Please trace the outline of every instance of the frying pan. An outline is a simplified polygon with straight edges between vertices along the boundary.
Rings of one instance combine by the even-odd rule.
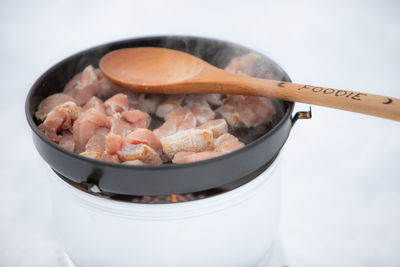
[[[101,57],[112,50],[123,48],[148,46],[175,49],[192,54],[220,68],[225,67],[232,58],[252,51],[262,56],[257,65],[255,77],[266,78],[290,82],[290,79],[283,69],[267,57],[240,45],[224,41],[192,36],[154,36],[117,41],[101,45],[82,51],[63,60],[48,70],[34,83],[27,96],[25,106],[26,117],[32,131],[33,141],[36,148],[41,156],[60,177],[74,183],[86,183],[95,184],[104,192],[125,195],[159,195],[193,193],[218,188],[233,188],[255,178],[269,166],[280,151],[287,139],[292,126],[297,116],[291,117],[294,103],[284,101],[274,100],[275,107],[278,112],[270,123],[261,127],[239,133],[246,146],[234,152],[215,158],[198,162],[177,165],[173,164],[167,164],[156,166],[134,166],[104,162],[84,157],[66,150],[49,140],[37,127],[38,123],[34,116],[40,102],[47,96],[62,91],[66,83],[77,73],[81,71],[90,63],[96,68]]]

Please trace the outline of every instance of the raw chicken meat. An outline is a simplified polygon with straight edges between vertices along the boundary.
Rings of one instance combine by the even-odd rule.
[[[121,136],[123,137],[127,135],[136,128],[136,127],[131,124],[123,119],[121,115],[118,113],[117,113],[113,115],[115,116],[110,116],[108,117],[110,124],[110,133]]]
[[[240,142],[236,137],[228,133],[226,133],[217,138],[214,143],[217,152],[219,152],[228,153],[241,148],[245,146],[244,143]]]
[[[100,69],[95,69],[95,72],[98,80],[99,86],[96,95],[104,99],[104,98],[108,98],[118,93],[120,93],[126,91],[126,89],[121,87],[110,81],[104,76]]]
[[[123,164],[130,165],[137,165],[135,166],[142,165],[148,165],[146,164],[140,160],[133,160],[131,161],[127,161],[123,162]]]
[[[120,135],[116,135],[111,133],[107,135],[105,141],[105,152],[106,152],[111,155],[115,154],[121,147],[123,143],[124,140],[123,139]]]
[[[40,104],[38,108],[38,110],[35,114],[35,117],[41,122],[45,120],[47,116],[47,114],[57,106],[62,104],[66,102],[76,102],[74,98],[68,95],[61,93],[57,93],[52,95],[51,95],[44,99]]]
[[[89,65],[80,73],[74,76],[70,82],[65,86],[63,93],[72,96],[80,106],[84,104],[93,96],[98,92],[99,86],[99,82],[95,71],[93,67]]]
[[[88,141],[96,132],[97,128],[103,127],[110,128],[110,123],[105,114],[93,108],[90,108],[82,113],[79,117],[75,122],[73,128],[73,134],[75,145],[75,151],[78,153],[85,151],[85,146]]]
[[[74,122],[78,117],[79,113],[78,106],[73,102],[66,102],[62,104],[57,106],[53,110],[49,112],[45,120],[39,128],[48,138],[57,143],[61,140],[61,136],[58,135],[59,132],[63,130],[67,130],[71,128]]]
[[[89,139],[85,147],[85,151],[90,152],[104,152],[105,148],[105,140],[107,133],[108,135],[109,130],[108,128],[100,127],[101,128],[97,128],[94,135]]]
[[[196,126],[196,119],[187,107],[177,107],[167,114],[166,118],[166,122],[160,127],[154,130],[154,132],[159,139],[173,134],[181,130],[193,128]]]
[[[178,152],[182,151],[191,152],[197,152],[209,150],[213,149],[213,134],[211,130],[203,129],[190,129],[186,130],[183,130],[169,136],[161,138],[161,141],[164,153],[171,158]]]
[[[156,116],[165,119],[169,112],[170,112],[175,108],[181,105],[182,102],[184,98],[184,95],[168,95],[158,106],[156,112]]]
[[[74,152],[75,147],[75,143],[74,142],[72,133],[69,131],[63,131],[61,137],[60,142],[59,140],[59,145],[65,149],[70,151],[73,152]]]
[[[216,120],[212,120],[205,123],[197,127],[199,129],[208,129],[212,131],[213,133],[213,137],[216,138],[223,134],[228,132],[228,126],[225,120],[223,119],[218,119]]]
[[[205,97],[208,102],[209,103],[215,106],[220,106],[222,103],[222,96],[224,95],[220,94],[205,94]]]
[[[158,153],[153,149],[149,146],[145,144],[124,144],[121,149],[117,151],[117,153],[122,162],[123,161],[128,161],[139,160],[143,162],[144,163],[151,165],[157,165],[162,164],[162,162]]]
[[[85,152],[87,151],[80,153],[80,155],[88,158],[95,159],[101,159],[102,157],[102,153],[100,152]]]
[[[267,98],[263,97],[250,96],[238,95],[229,95],[224,101],[224,103],[221,107],[217,109],[217,112],[226,120],[230,127],[234,128],[245,127],[249,128],[253,127],[269,122],[272,118],[275,113],[275,109],[271,100]]]
[[[101,160],[108,162],[116,163],[120,163],[120,161],[118,155],[114,154],[112,154],[112,155],[105,152],[101,155]]]
[[[200,125],[206,122],[215,118],[215,114],[213,110],[210,107],[204,95],[187,95],[184,100],[184,102],[196,118],[197,122],[197,125]]]
[[[118,93],[110,98],[104,102],[104,106],[106,114],[108,115],[112,115],[116,113],[120,113],[129,109],[129,103],[127,95],[120,93]]]
[[[178,164],[187,163],[205,160],[208,159],[220,156],[224,154],[223,152],[210,151],[206,151],[202,152],[177,152],[172,160],[173,163]]]
[[[149,127],[151,122],[151,118],[149,114],[143,111],[139,110],[129,110],[122,112],[122,117],[134,127],[137,128],[147,128]]]
[[[147,145],[151,147],[160,155],[161,155],[163,150],[162,145],[160,141],[154,133],[150,130],[142,128],[138,128],[125,137],[125,142],[132,144],[138,144],[142,143]]]
[[[83,107],[83,111],[85,111],[89,109],[89,108],[93,108],[98,110],[102,112],[105,112],[104,104],[98,97],[94,96],[93,95]]]
[[[257,55],[253,53],[249,53],[232,59],[229,64],[225,67],[225,70],[231,72],[238,74],[245,75],[252,75],[255,64],[260,57],[260,56]]]
[[[163,97],[161,95],[153,94],[140,94],[138,100],[138,104],[140,109],[150,114],[154,114],[156,111],[158,105],[161,101]]]

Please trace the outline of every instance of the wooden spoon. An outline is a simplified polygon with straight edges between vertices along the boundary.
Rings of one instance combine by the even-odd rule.
[[[106,77],[117,84],[139,92],[169,94],[185,94],[208,93],[237,94],[263,96],[289,101],[313,104],[361,113],[394,120],[400,121],[400,99],[396,98],[363,93],[352,91],[278,81],[248,77],[231,73],[217,68],[198,58],[189,54],[175,50],[151,47],[141,47],[116,50],[105,55],[100,62],[100,69]]]

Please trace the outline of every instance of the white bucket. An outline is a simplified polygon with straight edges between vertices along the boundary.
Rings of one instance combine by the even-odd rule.
[[[264,172],[251,181],[231,191],[203,199],[187,202],[167,204],[142,204],[117,201],[88,194],[72,186],[61,179],[50,169],[50,176],[52,183],[52,198],[53,210],[59,243],[76,266],[138,266],[143,267],[152,266],[156,267],[205,266],[257,266],[261,259],[264,259],[277,236],[281,205],[281,170],[280,166],[281,156],[278,156]]]

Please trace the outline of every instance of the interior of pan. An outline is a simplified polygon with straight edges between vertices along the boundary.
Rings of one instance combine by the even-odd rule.
[[[90,159],[77,155],[65,150],[48,140],[42,134],[35,126],[39,123],[34,119],[34,114],[40,102],[46,97],[54,93],[61,92],[68,81],[77,73],[81,71],[90,64],[98,68],[98,63],[101,57],[108,52],[119,48],[147,46],[164,47],[183,51],[194,55],[216,66],[221,68],[225,67],[232,58],[250,52],[256,52],[245,47],[228,42],[204,38],[183,36],[154,36],[120,41],[98,46],[84,51],[67,58],[50,69],[38,79],[37,83],[33,86],[27,98],[26,109],[28,121],[34,132],[46,145],[59,152],[76,159],[80,162],[84,161],[90,163],[98,169],[112,166],[115,170],[117,164],[102,162]],[[256,128],[239,130],[235,132],[244,143],[252,145],[268,137],[268,132],[277,127],[283,120],[287,120],[293,103],[275,100],[274,102],[277,112],[271,123]],[[286,73],[274,62],[266,56],[260,55],[262,59],[257,62],[256,70],[254,76],[262,78],[266,78],[285,81],[291,81]],[[80,178],[76,173],[69,175],[69,171],[61,170],[55,167],[55,170],[60,172],[60,175],[74,182],[87,182],[87,178]],[[168,164],[167,169],[162,169],[167,166],[147,167],[147,169],[160,169],[171,171],[171,169],[182,169],[182,165],[179,165]],[[133,172],[141,169],[146,171],[146,167],[128,166],[119,167],[117,168]],[[227,179],[216,182],[214,187],[211,185],[198,187],[200,190],[214,188],[222,185]],[[237,155],[251,149],[251,145],[230,154]],[[211,160],[187,164],[183,165],[194,166],[201,165]],[[249,173],[256,171],[254,167],[247,172]],[[232,156],[225,155],[221,157],[227,159]],[[109,191],[113,193],[118,193],[118,189]],[[269,162],[273,157],[265,159],[265,162]],[[231,183],[238,179],[232,179]],[[165,190],[166,193],[172,190]],[[52,163],[48,163],[53,167]],[[106,174],[110,172],[105,171]]]

